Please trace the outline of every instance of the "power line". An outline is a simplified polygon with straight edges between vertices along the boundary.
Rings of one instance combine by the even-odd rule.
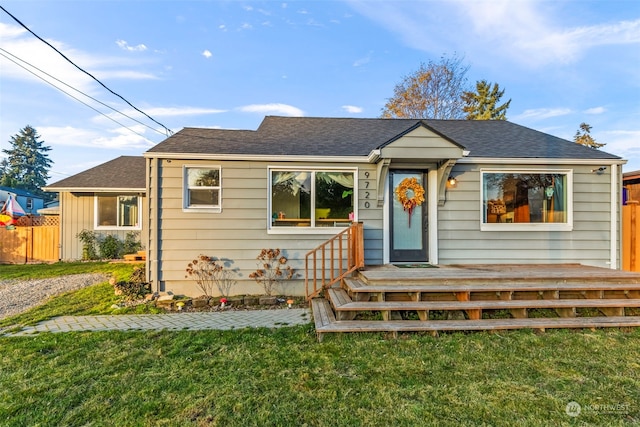
[[[91,74],[76,64],[56,48],[45,40],[40,37],[18,19],[9,12],[2,6],[0,4],[0,8],[16,22],[39,40],[47,45],[51,48],[76,68],[90,77],[108,91],[119,98],[135,110],[142,114],[160,126],[165,129],[167,137],[174,133],[167,127],[136,107],[123,97],[112,90]]]
[[[101,115],[141,137],[147,139],[145,136],[137,132],[100,111],[94,107],[76,97],[59,87],[52,85],[54,87],[68,96],[86,106]],[[0,52],[0,56],[4,57],[18,66],[22,68],[26,71],[32,74],[36,77],[44,81],[49,84],[51,83],[48,82],[41,76],[28,69],[11,58]]]
[[[0,53],[0,56],[4,56],[4,57],[23,69],[44,81],[46,83],[68,95],[69,94],[55,85],[15,61],[16,60],[23,63],[45,75],[94,101],[127,118],[160,134],[164,134],[162,132],[120,111],[97,99],[66,83],[61,80],[28,62],[7,51],[0,47],[0,52],[4,52],[6,55]],[[93,110],[110,119],[112,118],[97,110]],[[6,54],[12,56],[15,60],[7,57]],[[126,128],[135,133],[133,130],[123,125]],[[76,98],[72,97],[72,98],[77,100]]]

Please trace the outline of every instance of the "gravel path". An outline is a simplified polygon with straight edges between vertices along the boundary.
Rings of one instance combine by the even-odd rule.
[[[109,276],[104,274],[77,274],[44,279],[24,280],[0,280],[0,319],[20,313],[41,304],[51,297],[65,292],[79,289],[102,282],[107,281]]]

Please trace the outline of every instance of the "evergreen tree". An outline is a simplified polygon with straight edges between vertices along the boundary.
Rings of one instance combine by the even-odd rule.
[[[465,119],[472,120],[506,120],[506,112],[510,105],[511,99],[502,105],[498,106],[500,100],[504,94],[504,89],[500,91],[498,83],[494,83],[493,86],[485,80],[476,82],[476,92],[467,91],[463,94],[462,98],[465,104],[463,111],[467,114]]]
[[[382,111],[382,117],[387,118],[449,119],[459,119],[464,117],[462,96],[467,80],[465,76],[469,66],[463,65],[461,58],[455,56],[452,58],[442,57],[439,63],[431,61],[427,64],[421,64],[420,68],[412,74],[405,76],[401,82],[394,87],[394,97],[389,99]]]
[[[597,149],[605,145],[604,143],[598,143],[590,134],[592,127],[586,123],[580,123],[579,129],[576,133],[574,137],[574,141],[579,144],[584,145],[591,148]]]
[[[46,185],[46,182],[49,177],[48,172],[51,166],[52,162],[48,157],[48,152],[52,149],[44,144],[36,130],[32,127],[28,125],[10,139],[11,148],[2,150],[7,157],[1,162],[0,171],[2,175],[0,179],[1,184],[30,191],[36,194],[43,194],[41,188]]]

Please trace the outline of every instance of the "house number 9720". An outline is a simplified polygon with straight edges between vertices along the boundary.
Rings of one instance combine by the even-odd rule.
[[[364,198],[366,199],[370,199],[371,195],[370,191],[365,191],[364,194]],[[369,189],[370,187],[370,181],[366,180],[363,184],[365,189]],[[370,171],[365,171],[364,174],[365,179],[369,179],[371,175]],[[371,207],[369,200],[365,201],[364,206],[367,209]]]

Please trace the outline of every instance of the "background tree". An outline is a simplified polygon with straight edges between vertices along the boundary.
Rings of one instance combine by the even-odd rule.
[[[592,127],[586,123],[580,123],[579,129],[576,133],[574,137],[574,141],[579,144],[584,145],[591,148],[597,149],[605,145],[604,143],[598,143],[590,134]]]
[[[500,100],[504,94],[504,89],[500,91],[498,83],[491,84],[484,80],[476,82],[476,92],[466,91],[463,93],[462,98],[465,104],[463,110],[466,114],[466,119],[471,120],[506,120],[506,112],[510,105],[511,99],[502,105],[498,106]]]
[[[30,191],[36,194],[44,195],[41,188],[46,185],[47,179],[49,178],[48,173],[52,163],[47,154],[52,148],[44,145],[36,131],[33,127],[28,125],[10,139],[11,148],[2,150],[7,157],[2,161],[0,182],[10,184],[10,186]]]
[[[467,80],[465,76],[470,66],[462,64],[462,59],[456,56],[449,58],[443,56],[438,63],[430,61],[426,65],[422,63],[419,69],[413,73],[405,76],[401,82],[395,86],[393,97],[389,99],[382,111],[382,117],[387,118],[449,119],[460,119],[464,117],[462,94],[465,92]]]

